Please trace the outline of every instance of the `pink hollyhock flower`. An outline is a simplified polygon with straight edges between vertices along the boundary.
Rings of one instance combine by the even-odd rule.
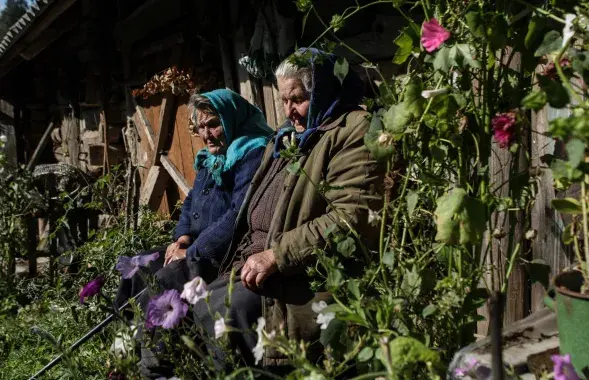
[[[437,19],[433,18],[430,21],[423,23],[422,28],[421,42],[427,52],[431,53],[438,49],[441,45],[451,37],[451,33],[440,25]]]
[[[550,356],[554,364],[554,379],[557,380],[580,380],[580,379],[571,363],[571,359],[570,354],[563,355],[556,355]]]
[[[501,148],[505,148],[510,146],[514,139],[515,135],[515,129],[514,127],[516,119],[514,112],[509,112],[507,113],[501,113],[496,115],[492,120],[492,125],[494,133],[494,138],[499,144]]]
[[[182,319],[186,316],[188,309],[188,305],[180,298],[180,294],[177,290],[173,289],[164,291],[161,295],[153,297],[149,302],[147,310],[146,327],[150,328],[154,326],[160,326],[166,329],[172,328],[179,324]]]
[[[104,276],[100,275],[100,276],[86,284],[82,289],[79,294],[80,298],[80,303],[84,303],[85,299],[94,296],[99,293],[105,282]]]

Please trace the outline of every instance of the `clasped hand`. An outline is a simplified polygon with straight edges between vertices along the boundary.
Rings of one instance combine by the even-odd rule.
[[[190,243],[191,239],[189,235],[185,235],[180,237],[177,241],[171,244],[167,247],[165,256],[164,267],[173,261],[180,260],[186,257],[186,248]]]
[[[247,260],[241,272],[241,280],[243,285],[250,290],[256,290],[262,287],[264,282],[267,278],[278,270],[278,267],[272,250],[270,249],[251,255]]]

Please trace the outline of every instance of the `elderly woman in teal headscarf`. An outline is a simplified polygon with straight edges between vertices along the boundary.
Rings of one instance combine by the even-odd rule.
[[[252,178],[258,167],[265,147],[272,132],[261,111],[235,92],[225,89],[220,89],[210,92],[192,95],[188,103],[190,131],[202,138],[206,146],[197,153],[194,166],[198,173],[193,186],[183,203],[179,222],[170,245],[142,252],[139,256],[146,264],[149,260],[150,271],[155,274],[162,288],[181,290],[185,282],[199,275],[209,282],[216,277],[221,258],[227,250],[230,243],[236,218]],[[117,298],[117,304],[121,305],[131,296],[138,293],[144,286],[140,276],[135,274],[137,266],[130,258],[121,258],[117,267],[124,277]]]

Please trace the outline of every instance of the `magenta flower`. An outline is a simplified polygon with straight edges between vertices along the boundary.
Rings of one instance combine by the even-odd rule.
[[[499,144],[501,148],[505,148],[510,146],[514,139],[515,135],[515,126],[516,118],[514,112],[510,112],[506,113],[501,113],[496,115],[492,120],[492,125],[494,133],[494,138]]]
[[[155,253],[147,255],[138,255],[131,258],[126,256],[120,256],[118,261],[115,267],[122,275],[123,279],[128,279],[132,278],[134,274],[138,271],[140,266],[147,266],[149,262],[156,260],[159,256],[159,252],[155,252]]]
[[[100,275],[100,276],[86,284],[82,289],[79,294],[80,298],[80,303],[84,303],[85,299],[94,296],[99,293],[105,282],[104,276]]]
[[[427,52],[431,53],[438,49],[441,45],[451,37],[451,33],[440,25],[437,19],[433,18],[430,21],[423,23],[422,28],[421,42]]]
[[[146,327],[149,328],[156,326],[160,326],[166,329],[174,328],[186,315],[188,310],[188,306],[180,297],[180,293],[176,290],[173,289],[164,291],[161,295],[151,298],[148,304],[146,322]]]
[[[554,364],[554,379],[557,380],[580,380],[580,379],[571,363],[571,359],[570,354],[563,355],[552,355],[551,358]]]

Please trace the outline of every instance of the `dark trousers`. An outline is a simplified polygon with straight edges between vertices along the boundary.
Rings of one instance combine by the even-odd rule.
[[[262,301],[261,296],[244,287],[237,276],[234,281],[230,307],[225,306],[225,299],[228,294],[229,278],[220,278],[211,283],[207,288],[211,293],[208,306],[205,301],[199,301],[194,307],[195,323],[202,326],[211,340],[215,343],[215,334],[214,327],[216,319],[215,315],[217,311],[225,320],[225,324],[236,330],[228,334],[230,349],[238,350],[241,358],[247,366],[254,366],[255,361],[252,351],[258,341],[256,331],[252,327],[262,315]],[[215,344],[207,344],[207,349],[212,356],[217,368],[229,369],[226,354]]]

